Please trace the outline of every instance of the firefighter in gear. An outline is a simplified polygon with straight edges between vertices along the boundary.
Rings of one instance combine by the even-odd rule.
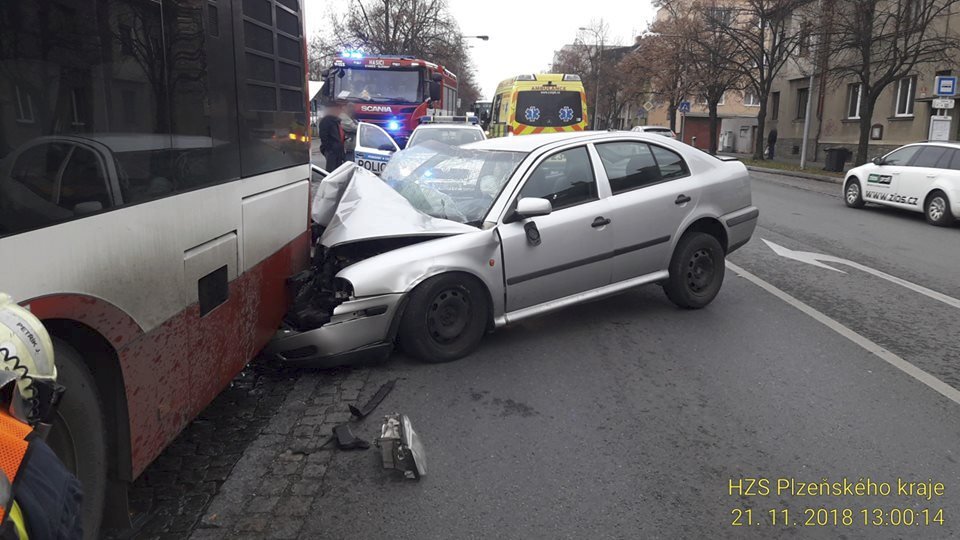
[[[7,295],[0,293],[0,470],[0,540],[14,539],[18,540],[77,539],[82,537],[80,504],[82,493],[79,481],[64,466],[43,439],[48,431],[64,389],[57,384],[52,340],[41,322],[27,310],[14,303]]]

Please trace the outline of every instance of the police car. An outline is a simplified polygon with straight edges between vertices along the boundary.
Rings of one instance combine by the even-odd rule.
[[[430,141],[437,141],[452,146],[456,146],[485,140],[486,136],[480,127],[476,116],[427,116],[421,117],[419,126],[415,128],[407,142],[407,148]],[[361,122],[358,127],[355,151],[355,164],[379,176],[394,153],[400,150],[399,145],[384,129],[377,125]]]
[[[938,226],[950,226],[960,214],[960,142],[924,142],[905,146],[849,171],[843,185],[844,200],[847,206],[860,209],[867,203],[880,204],[924,213],[928,222]]]
[[[485,140],[486,136],[483,130],[478,124],[479,120],[476,116],[463,116],[441,117],[425,116],[421,118],[421,123],[413,132],[407,143],[407,148],[430,141],[437,141],[452,146],[457,146]]]

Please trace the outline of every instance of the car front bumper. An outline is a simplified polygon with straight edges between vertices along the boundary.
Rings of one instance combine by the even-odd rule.
[[[318,328],[303,331],[287,328],[281,329],[263,351],[286,365],[325,368],[385,359],[391,352],[399,320],[398,313],[402,307],[404,294],[389,294],[346,301],[335,308],[330,322]]]
[[[722,216],[721,220],[727,231],[727,254],[731,253],[744,245],[750,240],[758,222],[759,211],[755,206],[751,206]]]

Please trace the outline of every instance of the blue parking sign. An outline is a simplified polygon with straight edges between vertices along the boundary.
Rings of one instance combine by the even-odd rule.
[[[678,111],[682,113],[689,113],[691,110],[691,103],[688,101],[684,101],[679,104]]]
[[[955,76],[937,76],[935,80],[935,95],[943,97],[952,97],[957,95],[957,86],[958,78]]]

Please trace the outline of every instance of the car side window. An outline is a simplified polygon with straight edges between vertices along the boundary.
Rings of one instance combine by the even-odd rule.
[[[960,171],[960,150],[951,150],[952,158],[950,163],[949,168],[953,170]]]
[[[540,163],[527,180],[520,192],[519,198],[530,197],[549,199],[555,211],[598,199],[597,185],[590,159],[585,147],[581,146],[554,154]]]
[[[360,131],[357,138],[358,143],[367,148],[380,149],[388,149],[393,150],[394,144],[388,135],[372,126],[367,124],[363,124],[358,127]]]
[[[86,212],[107,208],[111,206],[106,177],[101,161],[93,151],[85,148],[77,147],[72,154],[62,175],[58,205],[67,210],[76,211],[77,205],[83,204],[92,205],[87,207]],[[99,208],[94,207],[99,203]]]
[[[884,164],[892,166],[907,166],[920,149],[922,147],[916,146],[912,146],[899,149],[886,156],[884,159]]]
[[[62,144],[41,144],[25,151],[19,156],[11,171],[11,179],[15,181],[45,200],[52,202],[54,197],[55,184],[57,175],[69,150],[69,146]]]
[[[599,155],[614,195],[620,193],[660,182],[662,178],[661,170],[649,146],[645,143],[624,141],[596,144],[595,147]]]
[[[947,149],[943,147],[935,146],[928,146],[922,148],[915,158],[911,165],[917,167],[924,167],[935,168],[946,153]]]
[[[651,149],[657,161],[663,181],[683,177],[689,175],[689,168],[679,154],[656,145],[651,145]]]

